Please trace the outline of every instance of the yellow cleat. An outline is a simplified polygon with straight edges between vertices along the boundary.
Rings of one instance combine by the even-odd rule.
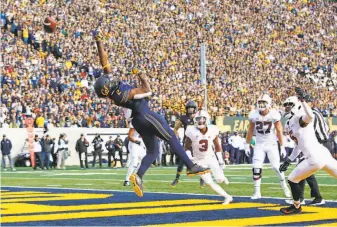
[[[136,194],[140,197],[144,196],[143,195],[142,179],[136,174],[135,173],[131,175],[129,179],[132,183],[133,185],[133,189]]]

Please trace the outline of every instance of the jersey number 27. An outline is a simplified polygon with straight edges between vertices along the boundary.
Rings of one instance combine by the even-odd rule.
[[[269,134],[271,132],[272,122],[265,122],[257,121],[256,124],[256,129],[258,133],[263,134]],[[266,126],[268,127],[265,127]]]

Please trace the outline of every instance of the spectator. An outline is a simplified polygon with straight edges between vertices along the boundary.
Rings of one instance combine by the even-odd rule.
[[[229,139],[229,143],[232,147],[230,157],[232,165],[233,164],[239,164],[240,162],[240,155],[241,157],[240,147],[242,144],[242,137],[237,134],[239,133],[235,132],[234,133]]]
[[[119,134],[118,134],[116,139],[114,141],[115,150],[117,151],[119,155],[119,160],[122,168],[123,166],[124,168],[123,159],[123,140],[121,139]],[[117,161],[115,155],[114,154],[115,165],[116,167]]]
[[[105,143],[105,146],[108,152],[108,167],[111,167],[111,162],[113,162],[114,163],[113,166],[115,166],[115,151],[114,141],[112,136],[109,136],[109,140]],[[113,160],[110,159],[113,158]]]
[[[38,136],[39,135],[35,135],[34,142],[34,152],[35,162],[35,166],[33,168],[35,171],[37,168],[38,163],[41,170],[42,168],[43,170],[43,163],[44,157],[42,151],[42,146],[43,146]]]
[[[45,135],[41,141],[42,145],[42,151],[43,151],[45,155],[43,160],[42,162],[42,166],[47,169],[50,169],[50,162],[52,146],[53,146],[53,142],[49,135],[47,135],[49,134]]]
[[[83,133],[82,133],[76,143],[75,150],[79,153],[80,165],[81,169],[84,169],[83,160],[85,163],[85,167],[88,168],[88,163],[87,148],[89,147],[89,143],[87,139],[85,137]]]
[[[102,156],[103,148],[102,150],[103,146],[103,139],[101,139],[99,134],[96,134],[96,135],[93,141],[92,142],[94,148],[93,155],[93,162],[92,167],[95,167],[96,160],[97,154],[99,158],[99,164],[101,168],[102,166]]]
[[[60,134],[59,138],[58,143],[57,158],[58,156],[57,163],[57,169],[65,169],[65,153],[68,148],[68,142],[66,134]]]
[[[14,171],[16,170],[14,167],[13,162],[11,156],[12,143],[11,142],[6,136],[4,133],[1,143],[2,161],[2,169],[3,167],[4,171],[7,171],[5,157],[7,157],[8,158],[11,169]]]
[[[57,155],[58,145],[55,143],[56,139],[57,138],[53,138],[52,140],[51,149],[51,153],[53,161],[51,167],[56,168],[57,166],[57,158],[58,160]]]

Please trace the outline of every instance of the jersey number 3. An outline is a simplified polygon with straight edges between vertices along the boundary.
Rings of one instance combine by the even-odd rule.
[[[201,145],[199,149],[200,152],[206,152],[208,149],[208,140],[207,140],[203,139],[205,140],[200,140],[199,143]]]
[[[257,121],[256,124],[256,129],[258,133],[263,134],[269,134],[271,131],[270,130],[272,126],[272,122],[263,122]],[[267,129],[265,130],[264,131],[264,126],[267,125]]]

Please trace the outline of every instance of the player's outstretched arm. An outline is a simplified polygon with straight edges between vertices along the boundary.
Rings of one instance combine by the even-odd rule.
[[[98,53],[101,65],[102,65],[105,75],[106,74],[112,73],[112,70],[110,64],[108,62],[108,56],[106,52],[104,50],[102,42],[98,40],[96,40],[96,44],[98,49]]]

